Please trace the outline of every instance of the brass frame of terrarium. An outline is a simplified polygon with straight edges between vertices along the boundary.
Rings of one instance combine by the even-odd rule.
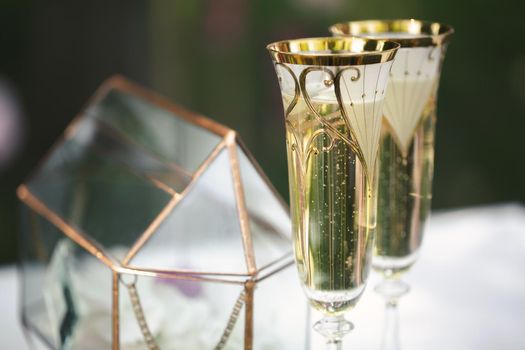
[[[186,110],[170,102],[166,99],[131,82],[121,76],[114,76],[105,81],[89,101],[88,106],[103,99],[109,91],[115,90],[137,96],[155,106],[172,112],[175,116],[220,136],[222,140],[212,151],[193,174],[190,182],[182,192],[178,193],[157,179],[148,178],[154,185],[172,196],[172,198],[134,243],[122,261],[117,260],[106,253],[104,248],[85,233],[70,224],[34,195],[24,183],[17,188],[17,197],[32,210],[47,220],[73,241],[98,259],[112,270],[112,350],[120,349],[119,332],[119,274],[130,274],[138,276],[169,278],[236,284],[245,286],[241,297],[246,306],[245,313],[244,348],[251,350],[253,346],[253,297],[255,284],[293,264],[293,259],[290,246],[290,252],[268,264],[257,269],[249,224],[249,219],[241,177],[236,146],[239,145],[254,166],[256,170],[283,207],[289,213],[288,207],[248,150],[235,131],[205,117]],[[234,191],[242,238],[244,252],[248,273],[226,273],[206,271],[195,271],[179,269],[165,270],[140,268],[129,264],[131,260],[138,252],[168,215],[185,196],[195,181],[225,147],[228,152],[233,178]],[[84,114],[84,110],[74,119],[48,153],[37,168],[37,172],[56,149],[74,135],[77,127]],[[23,312],[22,321],[25,327],[39,334],[27,321]]]

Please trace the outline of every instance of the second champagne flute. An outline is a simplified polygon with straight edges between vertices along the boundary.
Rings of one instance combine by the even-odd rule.
[[[384,279],[375,289],[386,298],[386,323],[383,349],[395,349],[399,347],[397,332],[397,302],[400,296],[408,292],[409,288],[399,277],[416,261],[422,241],[425,223],[429,215],[432,189],[437,91],[441,68],[448,42],[454,30],[448,25],[411,19],[401,20],[371,20],[340,23],[329,28],[332,34],[339,36],[357,36],[367,38],[378,38],[399,42],[401,46],[392,67],[388,93],[385,98],[383,125],[379,161],[379,176],[378,213],[375,249],[373,267],[383,274]]]

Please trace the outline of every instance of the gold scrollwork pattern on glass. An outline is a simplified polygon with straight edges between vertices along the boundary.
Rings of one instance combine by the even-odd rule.
[[[325,135],[329,140],[329,146],[322,147],[322,151],[327,152],[332,148],[336,140],[340,140],[348,145],[357,156],[362,164],[367,180],[371,183],[373,180],[372,172],[373,162],[368,163],[358,142],[358,138],[350,121],[349,113],[347,110],[347,104],[351,109],[355,108],[347,88],[347,97],[350,102],[345,102],[340,88],[347,83],[342,74],[348,71],[356,73],[350,77],[350,82],[358,82],[361,77],[361,70],[356,67],[346,67],[342,69],[337,69],[337,73],[332,72],[329,68],[312,66],[306,68],[300,73],[299,80],[295,74],[287,65],[280,63],[275,64],[283,68],[289,73],[293,80],[295,85],[294,90],[294,96],[292,100],[286,108],[285,115],[285,120],[286,126],[290,131],[293,136],[295,141],[291,146],[293,151],[298,152],[301,163],[302,172],[307,171],[308,158],[313,154],[318,155],[320,151],[315,145],[313,141],[321,135]],[[326,117],[321,116],[312,103],[312,99],[308,91],[306,82],[308,74],[319,71],[327,74],[327,79],[323,79],[323,84],[328,88],[334,86],[334,94],[338,104],[339,109],[331,114],[339,114],[339,120],[343,122],[348,133],[347,135],[336,128]],[[322,127],[314,132],[306,142],[304,146],[299,142],[298,132],[289,119],[291,113],[301,96],[301,94],[310,113]],[[360,97],[364,100],[365,96],[364,92]],[[352,113],[356,114],[355,109]]]
[[[365,87],[366,70],[361,67],[339,67],[332,70],[326,67],[309,66],[297,71],[297,67],[276,63],[283,96],[289,158],[293,220],[297,231],[296,242],[299,275],[306,285],[323,290],[346,290],[361,287],[366,275],[367,261],[362,260],[366,247],[370,247],[371,228],[374,224],[373,204],[375,200],[374,178],[381,119],[380,103],[382,98],[382,88],[378,85],[381,68],[377,67]],[[330,238],[326,248],[312,248],[317,240]],[[326,279],[316,271],[326,266],[326,276],[334,276]],[[365,155],[363,148],[373,144],[375,139],[375,147]],[[344,237],[356,234],[356,241],[346,242]],[[305,258],[318,253],[324,256]],[[368,97],[365,93],[381,94]],[[301,261],[310,266],[302,265]],[[342,303],[341,308],[347,307]]]

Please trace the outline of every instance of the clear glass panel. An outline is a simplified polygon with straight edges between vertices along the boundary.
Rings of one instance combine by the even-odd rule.
[[[279,349],[305,349],[309,336],[310,328],[307,303],[300,285],[295,266],[291,265],[289,267],[265,279],[257,284],[254,297],[254,326],[256,331],[254,333],[254,350]]]
[[[99,347],[94,343],[97,339],[90,336],[91,329],[96,328],[107,330],[111,341],[111,270],[92,255],[87,253],[46,220],[22,205],[23,224],[22,273],[23,290],[22,297],[23,313],[25,321],[33,335],[41,340],[37,343],[49,344],[51,349],[105,349],[109,347]]]
[[[29,209],[26,205],[21,204],[22,224],[21,231],[22,237],[20,241],[21,247],[21,253],[22,307],[22,314],[26,325],[36,338],[41,338],[40,343],[47,344],[55,349],[59,349],[60,339],[59,328],[64,315],[64,308],[55,308],[54,304],[63,305],[63,297],[60,292],[60,280],[53,285],[50,277],[59,272],[48,268],[54,248],[63,237],[60,231]],[[56,293],[44,293],[52,288]]]
[[[66,221],[92,237],[108,249],[115,246],[128,247],[142,234],[173,196],[160,188],[154,179],[154,173],[169,172],[162,163],[121,143],[105,132],[93,121],[85,120],[77,125],[76,135],[57,148],[28,183],[29,190],[47,206]]]
[[[162,223],[154,234],[131,261],[131,265],[157,269],[188,269],[195,271],[232,273],[247,273],[245,257],[242,241],[242,235],[237,210],[229,154],[224,148],[191,187],[184,197]]]
[[[119,285],[120,343],[120,349],[131,350],[148,349],[143,331],[147,329],[155,344],[161,349],[177,350],[198,349],[215,349],[223,337],[225,344],[222,349],[242,349],[244,340],[244,322],[245,304],[241,303],[235,307],[244,289],[241,285],[174,279],[168,279],[140,276],[122,275]],[[231,318],[231,334],[226,337],[224,333]],[[138,319],[144,320],[141,327]]]
[[[77,246],[76,249],[76,258],[71,264],[72,276],[71,287],[74,292],[74,298],[78,312],[78,319],[75,331],[70,341],[70,347],[67,349],[83,350],[98,349],[110,349],[112,340],[112,281],[113,275],[110,269],[104,265],[92,255],[87,253]]]
[[[250,227],[255,254],[257,268],[260,268],[292,252],[292,244],[290,240],[291,232],[291,223],[288,210],[282,204],[277,197],[277,193],[272,190],[269,185],[257,170],[241,147],[237,147],[241,177],[249,219]]]
[[[88,109],[86,114],[101,120],[118,133],[121,137],[126,138],[165,161],[169,163],[174,163],[175,167],[184,170],[191,175],[208,156],[212,150],[223,138],[203,128],[199,127],[176,115],[172,112],[154,105],[139,97],[121,91],[113,90],[98,103]]]

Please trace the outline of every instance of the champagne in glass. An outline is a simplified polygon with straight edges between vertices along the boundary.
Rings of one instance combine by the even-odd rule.
[[[357,39],[315,38],[279,42],[268,45],[278,75],[284,104],[295,256],[300,279],[310,303],[326,316],[313,327],[326,337],[329,346],[340,348],[342,337],[353,327],[343,316],[357,301],[364,289],[371,261],[374,233],[376,225],[378,152],[381,128],[382,108],[390,68],[398,45],[390,41]]]
[[[410,20],[376,21],[372,20],[336,24],[329,29],[333,34],[343,36],[355,36],[398,41],[401,46],[392,67],[389,85],[384,104],[379,159],[378,209],[376,236],[373,265],[386,278],[376,289],[387,298],[387,310],[391,309],[395,312],[396,300],[408,291],[408,286],[398,278],[415,262],[422,242],[424,225],[429,215],[432,192],[432,185],[434,150],[434,134],[436,118],[436,99],[441,67],[448,40],[453,31],[451,27],[443,24]],[[396,347],[397,345],[385,345],[386,348]],[[384,343],[395,344],[397,340]]]

